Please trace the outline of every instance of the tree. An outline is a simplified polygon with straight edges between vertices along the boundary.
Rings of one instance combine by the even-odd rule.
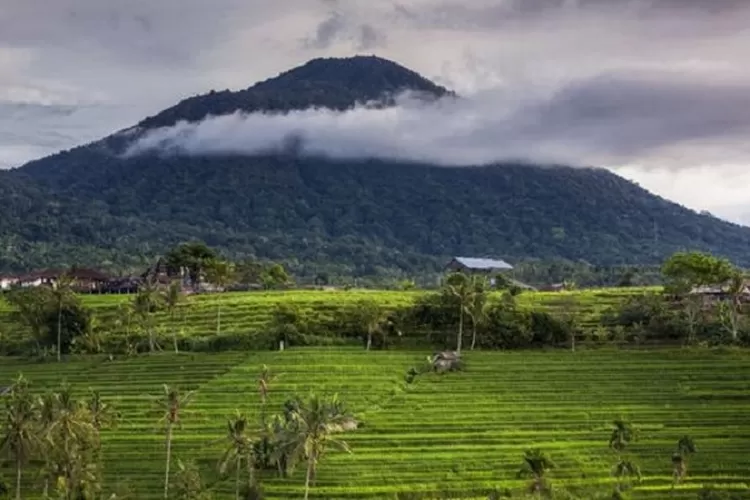
[[[64,381],[59,389],[44,399],[45,408],[43,412],[44,432],[46,447],[46,459],[48,466],[48,477],[56,479],[56,490],[59,496],[67,500],[82,498],[92,498],[101,491],[101,473],[99,459],[99,432],[95,425],[87,405],[81,400],[75,399],[71,386]]]
[[[741,297],[745,290],[745,277],[740,271],[736,270],[731,274],[726,283],[727,294],[729,295],[729,303],[722,303],[720,310],[720,318],[724,327],[730,335],[733,341],[737,341],[741,327],[741,322],[742,318],[741,313]]]
[[[181,283],[177,280],[172,280],[163,293],[163,302],[168,312],[170,319],[170,324],[173,331],[173,346],[176,354],[179,352],[177,337],[177,333],[175,328],[174,321],[175,313],[182,301],[184,296],[182,292]]]
[[[235,280],[235,270],[233,265],[231,262],[214,259],[206,263],[205,272],[207,281],[215,285],[223,290]],[[221,300],[217,300],[217,313],[216,334],[220,335],[221,319]]]
[[[188,276],[193,287],[198,286],[207,263],[218,258],[216,251],[210,248],[204,242],[188,242],[180,245],[169,251],[165,257],[168,268],[174,271],[178,271],[183,269],[187,270]]]
[[[248,489],[253,488],[255,484],[253,471],[255,466],[253,462],[253,442],[248,433],[249,422],[247,418],[237,411],[234,416],[227,421],[227,433],[226,437],[228,444],[222,457],[219,463],[219,471],[223,476],[229,468],[234,468],[235,474],[235,496],[237,500],[240,499],[240,484],[242,465],[244,461],[247,474],[247,485]]]
[[[2,430],[2,440],[0,440],[0,456],[8,456],[15,465],[16,473],[15,496],[17,500],[21,500],[21,483],[23,467],[40,447],[40,441],[36,426],[38,415],[38,409],[34,403],[34,399],[30,391],[28,381],[20,374],[12,386],[5,402],[5,420]]]
[[[663,263],[662,271],[668,290],[676,294],[681,295],[690,292],[694,287],[723,284],[729,280],[734,272],[734,268],[728,260],[716,257],[708,253],[696,252],[679,252],[674,254]]]
[[[555,463],[540,449],[534,449],[525,451],[523,465],[518,473],[518,477],[531,476],[532,480],[529,491],[533,494],[543,494],[549,492],[549,486],[546,479],[546,472],[556,467]]]
[[[314,394],[310,394],[307,399],[296,398],[293,402],[289,414],[289,422],[284,426],[278,439],[278,445],[275,451],[277,461],[283,455],[289,458],[289,466],[292,470],[296,463],[307,460],[304,500],[308,500],[311,481],[314,477],[317,465],[330,447],[351,453],[350,449],[346,442],[335,437],[339,433],[344,432],[353,419],[345,409],[342,402],[334,395],[330,400],[322,398]]]
[[[613,421],[613,428],[610,435],[609,442],[609,446],[617,455],[617,461],[613,469],[613,475],[618,479],[618,491],[622,491],[626,484],[625,481],[630,482],[631,479],[640,480],[640,470],[636,464],[623,455],[625,451],[631,443],[637,441],[638,430],[630,423],[621,418]]]
[[[44,343],[46,345],[46,335],[48,327],[47,318],[50,305],[54,299],[51,288],[46,287],[30,287],[26,288],[17,288],[3,294],[6,300],[14,309],[13,315],[15,319],[29,328],[38,347]]]
[[[261,273],[261,282],[265,289],[269,289],[282,287],[286,285],[290,282],[289,276],[284,268],[281,264],[275,263],[271,265]]]
[[[204,487],[200,472],[194,461],[183,463],[180,459],[177,462],[177,473],[175,474],[174,497],[179,500],[209,500],[213,497]]]
[[[153,353],[156,349],[156,344],[153,320],[153,313],[159,310],[162,305],[163,296],[160,294],[155,282],[146,279],[139,287],[137,292],[133,300],[133,311],[135,315],[139,320],[142,328],[146,330],[149,341],[149,350]]]
[[[689,436],[686,435],[679,439],[676,452],[672,455],[673,475],[673,487],[683,481],[687,473],[689,459],[691,455],[697,451],[693,439]]]
[[[195,394],[191,392],[183,394],[176,388],[171,388],[164,383],[163,389],[163,393],[155,402],[159,410],[164,413],[160,421],[165,423],[166,439],[166,462],[165,471],[164,498],[168,499],[170,474],[171,452],[174,426],[180,426],[180,412],[189,404]]]
[[[468,276],[460,272],[456,272],[449,275],[446,279],[446,288],[448,292],[458,299],[459,307],[459,327],[457,339],[457,353],[461,352],[463,336],[464,322],[464,317],[473,300],[474,288],[471,281]]]
[[[366,332],[366,350],[370,350],[372,346],[373,337],[377,332],[381,331],[384,323],[387,317],[387,312],[382,309],[377,302],[370,299],[359,300],[353,307],[352,312],[360,328]]]
[[[57,308],[57,361],[61,362],[62,344],[62,325],[63,305],[74,295],[72,288],[73,280],[68,274],[64,273],[54,281],[53,292]]]
[[[472,291],[470,301],[466,310],[467,315],[472,319],[472,339],[470,349],[474,350],[476,344],[477,332],[477,328],[487,320],[487,291],[486,289],[487,283],[485,279],[476,275],[471,281]]]

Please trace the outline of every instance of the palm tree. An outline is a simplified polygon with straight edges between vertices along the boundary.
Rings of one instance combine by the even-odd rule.
[[[245,462],[247,473],[247,480],[248,488],[252,488],[254,484],[253,442],[251,438],[247,433],[249,425],[246,417],[238,412],[236,412],[233,418],[229,419],[227,423],[227,436],[228,445],[219,463],[219,471],[223,476],[229,468],[234,467],[235,471],[236,492],[235,495],[237,500],[240,500],[240,478],[243,460]]]
[[[315,475],[317,465],[329,447],[352,453],[346,442],[335,437],[336,434],[346,431],[353,418],[349,415],[336,395],[329,400],[324,399],[314,394],[310,394],[306,400],[297,398],[293,404],[293,408],[290,412],[290,420],[281,432],[277,448],[275,452],[277,461],[282,456],[288,457],[291,470],[299,461],[307,460],[304,500],[309,498],[310,485]]]
[[[640,482],[641,478],[641,472],[639,467],[634,463],[632,461],[620,458],[614,467],[612,473],[617,480],[617,490],[620,491],[624,490],[626,485],[632,481]]]
[[[235,269],[233,263],[226,261],[215,259],[209,261],[205,268],[206,279],[223,291],[226,287],[234,281],[235,277]],[[217,321],[216,332],[219,336],[221,325],[221,300],[217,300]]]
[[[149,350],[153,353],[156,349],[156,342],[154,336],[154,326],[152,322],[153,313],[160,307],[162,298],[154,281],[147,280],[139,287],[133,302],[133,311],[140,320],[142,325],[147,331],[149,339]]]
[[[613,422],[614,427],[611,433],[609,441],[609,447],[619,454],[623,452],[631,442],[637,441],[637,429],[630,423],[620,418]]]
[[[463,335],[464,317],[472,302],[474,291],[471,280],[464,273],[456,272],[449,275],[446,279],[446,287],[449,293],[456,297],[459,302],[459,328],[457,342],[457,352],[461,353]]]
[[[684,479],[687,473],[688,461],[691,455],[697,451],[693,440],[690,436],[686,436],[681,437],[677,444],[677,451],[672,455],[673,473],[673,487]]]
[[[175,353],[178,353],[177,333],[174,326],[174,319],[175,313],[183,298],[181,284],[178,280],[173,280],[166,289],[163,294],[163,300],[170,317],[170,325],[173,330],[173,341]]]
[[[73,280],[68,274],[64,273],[54,282],[53,291],[57,307],[57,361],[61,362],[62,334],[62,317],[63,307],[68,300],[72,297],[73,293],[72,288]]]
[[[2,431],[2,438],[0,442],[0,455],[6,455],[15,463],[16,471],[16,500],[21,500],[21,490],[22,468],[29,460],[33,454],[39,447],[40,441],[36,425],[38,416],[38,409],[35,404],[34,399],[29,390],[29,382],[20,374],[11,388],[5,404],[5,421]]]
[[[54,406],[45,410],[51,414],[44,416],[48,422],[51,415],[52,421],[47,425],[45,435],[48,441],[48,449],[54,469],[63,481],[65,497],[72,498],[89,486],[93,486],[96,481],[96,477],[92,465],[92,454],[98,442],[98,434],[87,408],[80,400],[75,399],[70,385],[64,381],[59,391],[54,393],[49,401]]]
[[[171,388],[164,383],[163,390],[163,395],[156,399],[155,403],[163,415],[159,422],[165,422],[166,430],[166,462],[164,492],[164,498],[168,499],[169,486],[172,440],[174,427],[180,424],[180,411],[188,405],[194,395],[192,391],[181,395],[178,388]]]
[[[466,310],[466,312],[472,320],[472,341],[469,349],[474,350],[476,344],[477,332],[477,327],[485,321],[487,317],[487,305],[486,280],[482,277],[476,276],[471,279],[472,292],[470,302]]]
[[[531,476],[532,480],[530,487],[531,493],[540,494],[549,491],[547,483],[546,476],[547,471],[555,468],[556,464],[540,449],[534,449],[532,450],[527,450],[524,455],[524,462],[522,467],[518,473],[518,477]]]

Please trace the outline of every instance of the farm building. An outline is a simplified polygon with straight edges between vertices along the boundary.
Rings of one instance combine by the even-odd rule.
[[[96,291],[103,285],[109,281],[110,277],[96,270],[81,268],[73,268],[69,270],[56,270],[50,269],[32,272],[27,274],[13,277],[7,287],[13,286],[30,287],[43,285],[52,286],[64,275],[68,277],[73,281],[72,287],[78,291]]]
[[[495,259],[485,258],[455,257],[444,267],[448,270],[459,272],[486,273],[493,273],[514,269],[511,265],[504,261]]]

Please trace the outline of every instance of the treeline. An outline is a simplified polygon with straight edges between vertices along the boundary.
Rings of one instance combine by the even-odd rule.
[[[262,328],[239,332],[222,330],[222,301],[217,299],[215,331],[199,338],[177,335],[187,306],[180,282],[145,282],[129,302],[124,303],[105,325],[62,280],[54,288],[40,287],[13,290],[4,296],[13,308],[16,331],[25,335],[6,334],[0,343],[0,353],[46,357],[74,352],[84,354],[134,354],[164,349],[202,351],[276,349],[293,346],[361,343],[367,349],[414,347],[505,349],[545,347],[575,348],[579,342],[600,344],[683,344],[690,345],[747,344],[750,339],[750,324],[747,313],[750,295],[744,275],[725,260],[701,253],[678,253],[663,264],[665,291],[634,293],[616,305],[598,311],[598,318],[584,317],[582,301],[597,299],[573,292],[562,292],[556,297],[554,307],[531,307],[519,305],[518,295],[526,292],[512,281],[498,280],[499,293],[490,287],[486,277],[454,273],[445,278],[441,289],[414,295],[415,301],[388,308],[373,300],[364,299],[352,305],[333,308],[321,314],[306,314],[291,302],[278,304],[271,312],[271,321]],[[200,261],[183,261],[192,279],[207,279],[221,288],[229,285],[236,270],[233,264],[213,257]],[[288,278],[281,267],[261,269],[256,275],[269,285],[282,283]]]

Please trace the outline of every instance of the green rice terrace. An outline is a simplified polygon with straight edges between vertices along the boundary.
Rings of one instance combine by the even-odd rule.
[[[613,420],[622,417],[640,429],[638,439],[630,445],[628,453],[640,466],[644,478],[631,492],[634,498],[695,498],[703,486],[747,496],[750,477],[750,355],[740,350],[687,349],[476,352],[465,352],[466,370],[441,374],[425,372],[407,384],[405,376],[409,368],[425,362],[427,351],[365,351],[361,349],[314,347],[272,352],[166,353],[109,359],[105,356],[74,358],[59,364],[0,359],[0,381],[9,383],[21,371],[37,391],[55,387],[66,378],[81,395],[89,388],[97,389],[122,415],[116,428],[103,431],[104,479],[107,490],[126,483],[135,493],[134,498],[161,498],[163,488],[165,444],[163,427],[153,410],[153,399],[162,393],[162,383],[196,392],[193,400],[181,412],[182,426],[174,430],[174,459],[195,460],[215,498],[234,498],[233,479],[219,480],[216,469],[225,446],[227,420],[237,409],[247,414],[251,422],[258,422],[260,409],[258,374],[265,363],[275,376],[268,389],[268,409],[279,410],[286,399],[312,390],[321,395],[338,394],[362,425],[343,436],[353,453],[331,451],[322,457],[311,499],[420,498],[487,499],[489,490],[512,490],[514,498],[522,493],[530,480],[517,478],[526,449],[541,448],[557,465],[547,474],[554,490],[565,489],[583,499],[613,491],[612,467],[618,457],[608,445]],[[303,464],[288,478],[262,477],[266,498],[281,499],[302,498],[306,470]],[[684,482],[672,490],[672,453],[679,438],[690,434],[697,447]],[[239,319],[274,297],[262,295],[252,301],[240,296],[227,299],[227,304],[237,304],[236,328],[249,326],[251,320]],[[200,298],[193,315],[209,314],[212,298]],[[407,300],[404,294],[383,294],[383,300]],[[287,300],[309,300],[312,294],[289,295]],[[31,471],[24,476],[25,483],[38,480]],[[4,476],[13,477],[12,466],[5,467]],[[109,298],[90,298],[106,305]]]
[[[169,311],[156,312],[155,319],[158,328],[171,335],[174,329],[182,337],[194,339],[210,337],[216,334],[217,310],[221,309],[221,332],[225,334],[242,334],[260,331],[268,324],[275,306],[279,304],[295,305],[305,317],[330,317],[333,313],[355,304],[362,299],[372,299],[385,308],[397,308],[411,305],[424,291],[355,290],[302,290],[209,294],[186,297],[172,320]],[[647,289],[634,287],[630,288],[597,289],[568,292],[527,292],[517,296],[517,302],[520,307],[554,311],[570,300],[582,326],[595,327],[602,312],[609,307],[618,305],[627,297],[644,293]],[[82,295],[83,304],[92,309],[100,324],[104,327],[114,324],[119,314],[119,307],[132,301],[133,295]],[[0,335],[13,335],[17,328],[8,317],[10,306],[0,299]],[[495,294],[490,298],[497,300],[500,294]]]

